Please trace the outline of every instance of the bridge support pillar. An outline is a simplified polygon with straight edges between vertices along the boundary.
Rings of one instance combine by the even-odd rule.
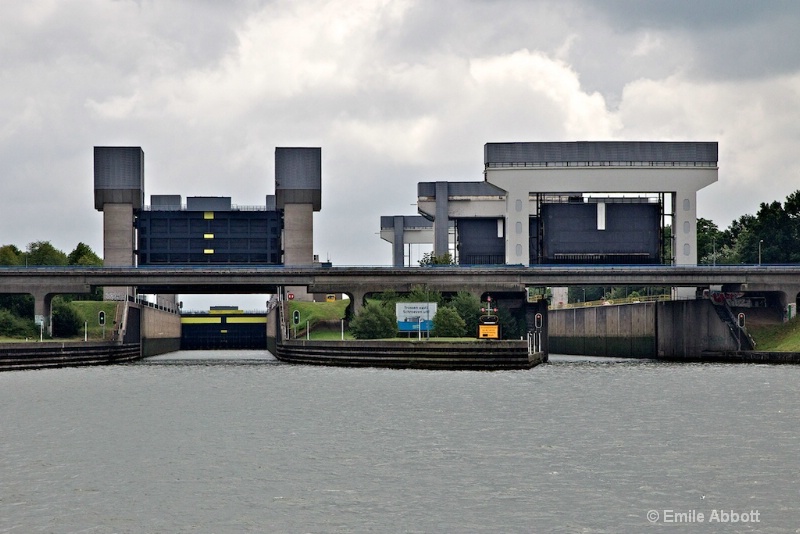
[[[43,328],[43,332],[46,332],[48,336],[52,337],[53,332],[52,327],[52,301],[53,295],[49,293],[37,292],[33,292],[34,302],[34,313],[37,326],[42,325],[39,327]]]
[[[347,309],[346,315],[349,320],[354,317],[363,309],[365,298],[368,292],[361,290],[348,290],[344,293],[350,298],[351,302]]]

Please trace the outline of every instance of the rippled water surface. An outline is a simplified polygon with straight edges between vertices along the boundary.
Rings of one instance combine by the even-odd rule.
[[[800,369],[792,366],[670,364],[642,361],[552,357],[550,363],[527,371],[457,372],[307,367],[281,364],[260,352],[179,352],[132,365],[0,373],[0,532],[762,532],[800,532]]]

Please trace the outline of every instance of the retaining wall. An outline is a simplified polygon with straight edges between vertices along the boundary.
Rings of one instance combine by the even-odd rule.
[[[656,356],[656,303],[648,302],[632,304],[549,310],[547,335],[550,353],[640,358],[651,358]]]
[[[140,306],[140,323],[142,355],[147,357],[180,350],[181,332],[181,319],[179,314],[147,306]]]
[[[528,354],[527,341],[498,341],[452,342],[426,341],[418,342],[396,341],[322,341],[288,340],[277,344],[275,356],[280,360],[292,363],[343,366],[405,368],[424,369],[462,369],[481,370],[528,369],[547,360],[543,353]]]
[[[709,299],[661,302],[657,303],[657,321],[658,357],[669,359],[701,359],[707,351],[739,351],[739,346],[728,326],[715,311]]]
[[[549,310],[549,327],[548,334],[551,353],[620,357],[706,360],[711,357],[711,353],[730,353],[739,351],[739,346],[728,325],[719,317],[710,301],[700,299],[626,304],[594,307]],[[728,362],[736,358],[728,356]]]
[[[141,358],[140,344],[85,343],[87,342],[54,342],[30,343],[9,343],[0,345],[0,371],[49,368],[75,366],[104,365],[131,361]]]

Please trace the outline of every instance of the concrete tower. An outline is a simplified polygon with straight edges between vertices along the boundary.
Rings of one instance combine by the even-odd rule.
[[[313,244],[313,212],[321,210],[321,148],[295,148],[277,147],[275,151],[275,179],[276,207],[284,213],[284,232],[283,236],[284,266],[309,266],[314,263]],[[286,288],[299,299],[309,299],[305,288]]]
[[[94,147],[94,186],[95,208],[103,213],[103,257],[105,266],[129,267],[136,265],[135,254],[134,211],[142,209],[144,197],[144,154],[141,147]],[[104,292],[104,300],[125,300],[130,293],[130,289],[123,287],[105,287]]]

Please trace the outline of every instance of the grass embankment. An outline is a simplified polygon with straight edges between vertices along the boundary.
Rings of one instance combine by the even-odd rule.
[[[81,319],[82,324],[78,335],[70,337],[61,337],[49,338],[45,332],[44,342],[84,341],[84,324],[88,330],[86,337],[88,341],[94,341],[111,340],[114,324],[117,302],[91,301],[72,301],[71,305]],[[17,338],[0,336],[0,343],[39,342],[38,327],[37,328],[37,335],[26,338]],[[104,334],[103,327],[99,325],[98,317],[100,311],[104,311],[106,323]]]
[[[117,303],[104,301],[73,301],[71,304],[88,328],[88,341],[110,340],[113,332]],[[100,311],[105,311],[105,330],[99,324],[98,316]],[[84,336],[80,336],[81,341]],[[83,333],[83,327],[80,332]]]
[[[800,352],[800,320],[796,317],[786,323],[762,325],[748,325],[747,329],[756,342],[756,350],[761,351],[790,352]]]
[[[306,327],[308,323],[310,330],[310,340],[338,340],[342,339],[341,322],[345,315],[346,309],[350,302],[349,300],[337,300],[332,302],[311,302],[289,301],[289,313],[290,331],[294,332],[293,316],[295,311],[299,311],[299,321],[296,327],[297,337],[306,337]],[[345,331],[343,339],[354,339],[349,332]]]

